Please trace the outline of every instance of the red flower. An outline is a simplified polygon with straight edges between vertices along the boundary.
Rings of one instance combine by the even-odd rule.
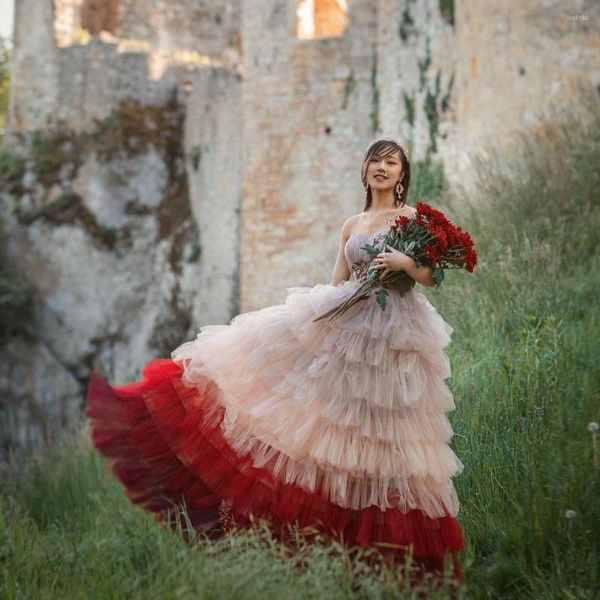
[[[457,226],[451,225],[453,226],[448,227],[446,231],[447,231],[447,237],[449,246],[456,246],[462,244],[461,239],[460,230]]]
[[[416,261],[420,261],[434,268],[463,268],[472,273],[477,262],[477,254],[470,234],[448,220],[442,211],[435,209],[425,202],[419,201],[416,205],[417,213],[414,219],[403,216],[395,217],[391,230],[395,235],[389,240],[392,247],[405,253]],[[377,302],[385,309],[387,289],[395,289],[402,294],[413,288],[407,285],[407,273],[401,272],[392,275],[390,281],[386,278],[386,289],[383,288],[376,272],[374,278],[367,272],[363,281],[352,296],[316,319],[331,318],[343,313],[356,303],[366,298],[372,292],[377,292]],[[369,253],[377,252],[377,249],[370,248]],[[436,286],[440,285],[441,281],[437,279]]]
[[[445,252],[447,250],[449,243],[447,231],[444,227],[438,224],[431,223],[429,228],[430,232],[434,235],[436,239],[437,245],[441,253]]]
[[[450,223],[444,213],[432,207],[428,204],[422,201],[418,201],[416,205],[417,212],[435,222],[442,225],[449,225]]]
[[[400,216],[395,219],[393,224],[391,228],[394,233],[397,233],[399,229],[404,229],[408,226],[411,221],[411,219],[405,216]]]
[[[473,272],[475,266],[477,262],[477,252],[473,249],[469,249],[464,253],[463,258],[465,265],[466,270],[469,272]]]
[[[427,243],[424,247],[424,251],[425,257],[429,260],[434,264],[439,260],[439,255],[436,249],[433,245]]]
[[[472,238],[468,232],[464,231],[462,231],[462,243],[467,247],[472,247],[474,244]]]

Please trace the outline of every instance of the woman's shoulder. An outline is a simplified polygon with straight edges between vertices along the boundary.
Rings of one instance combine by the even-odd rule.
[[[405,203],[400,210],[396,210],[393,214],[391,212],[390,217],[392,218],[399,215],[404,215],[413,217],[417,214],[417,209],[415,206],[411,206]],[[368,222],[371,216],[368,212],[363,211],[363,212],[355,214],[348,218],[345,224],[349,222],[352,224],[356,224],[361,222]]]
[[[358,214],[352,215],[345,220],[341,228],[342,236],[348,237],[354,230],[360,221],[360,216],[365,213],[360,213]]]
[[[355,231],[363,229],[372,226],[372,217],[368,212],[364,211],[351,215],[345,220],[341,228],[341,234],[342,238],[347,238]],[[393,215],[389,218],[402,214],[406,216],[413,217],[416,215],[417,211],[416,207],[404,204],[400,212],[396,213],[396,215]]]

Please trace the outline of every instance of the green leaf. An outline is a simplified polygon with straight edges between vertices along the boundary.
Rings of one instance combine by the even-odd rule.
[[[439,288],[444,277],[444,272],[442,267],[439,266],[434,268],[433,273],[433,277],[436,283],[436,288]]]
[[[384,311],[386,306],[388,293],[386,289],[380,289],[377,293],[376,296],[376,300],[381,307]]]
[[[372,255],[376,255],[379,254],[380,250],[376,247],[371,244],[366,244],[360,248],[364,249],[368,254]]]
[[[394,289],[402,296],[407,292],[414,288],[415,280],[403,272],[399,272],[402,274],[394,281],[393,285]]]

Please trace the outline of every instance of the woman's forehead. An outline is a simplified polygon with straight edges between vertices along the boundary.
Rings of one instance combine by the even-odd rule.
[[[395,157],[398,158],[400,157],[400,151],[398,150],[390,149],[387,151],[378,151],[373,154],[373,157],[376,158]]]

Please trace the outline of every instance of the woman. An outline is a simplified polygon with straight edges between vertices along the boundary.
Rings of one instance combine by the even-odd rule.
[[[174,506],[184,503],[194,529],[216,539],[232,524],[243,527],[264,519],[279,536],[293,523],[328,534],[346,545],[375,546],[399,565],[409,552],[419,569],[415,581],[428,571],[440,573],[446,566],[455,580],[464,580],[455,553],[465,545],[457,517],[458,501],[451,478],[464,467],[447,443],[454,434],[445,413],[454,408],[453,396],[443,380],[451,374],[445,348],[454,329],[442,319],[425,295],[414,289],[403,295],[392,291],[384,311],[371,296],[331,320],[314,320],[350,296],[359,284],[368,256],[363,244],[377,241],[396,215],[414,216],[415,209],[405,204],[410,182],[410,165],[404,148],[392,138],[381,138],[369,144],[361,172],[367,198],[363,213],[349,218],[341,229],[339,250],[330,283],[288,288],[285,303],[237,315],[228,325],[202,326],[196,338],[174,349],[170,359],[153,359],[143,368],[143,380],[113,388],[93,372],[89,382],[87,411],[95,447],[106,456],[131,501],[155,513],[160,520],[172,514]],[[407,255],[395,250],[378,253],[375,266],[383,273],[404,269],[418,284],[433,286],[432,268],[417,265]]]

